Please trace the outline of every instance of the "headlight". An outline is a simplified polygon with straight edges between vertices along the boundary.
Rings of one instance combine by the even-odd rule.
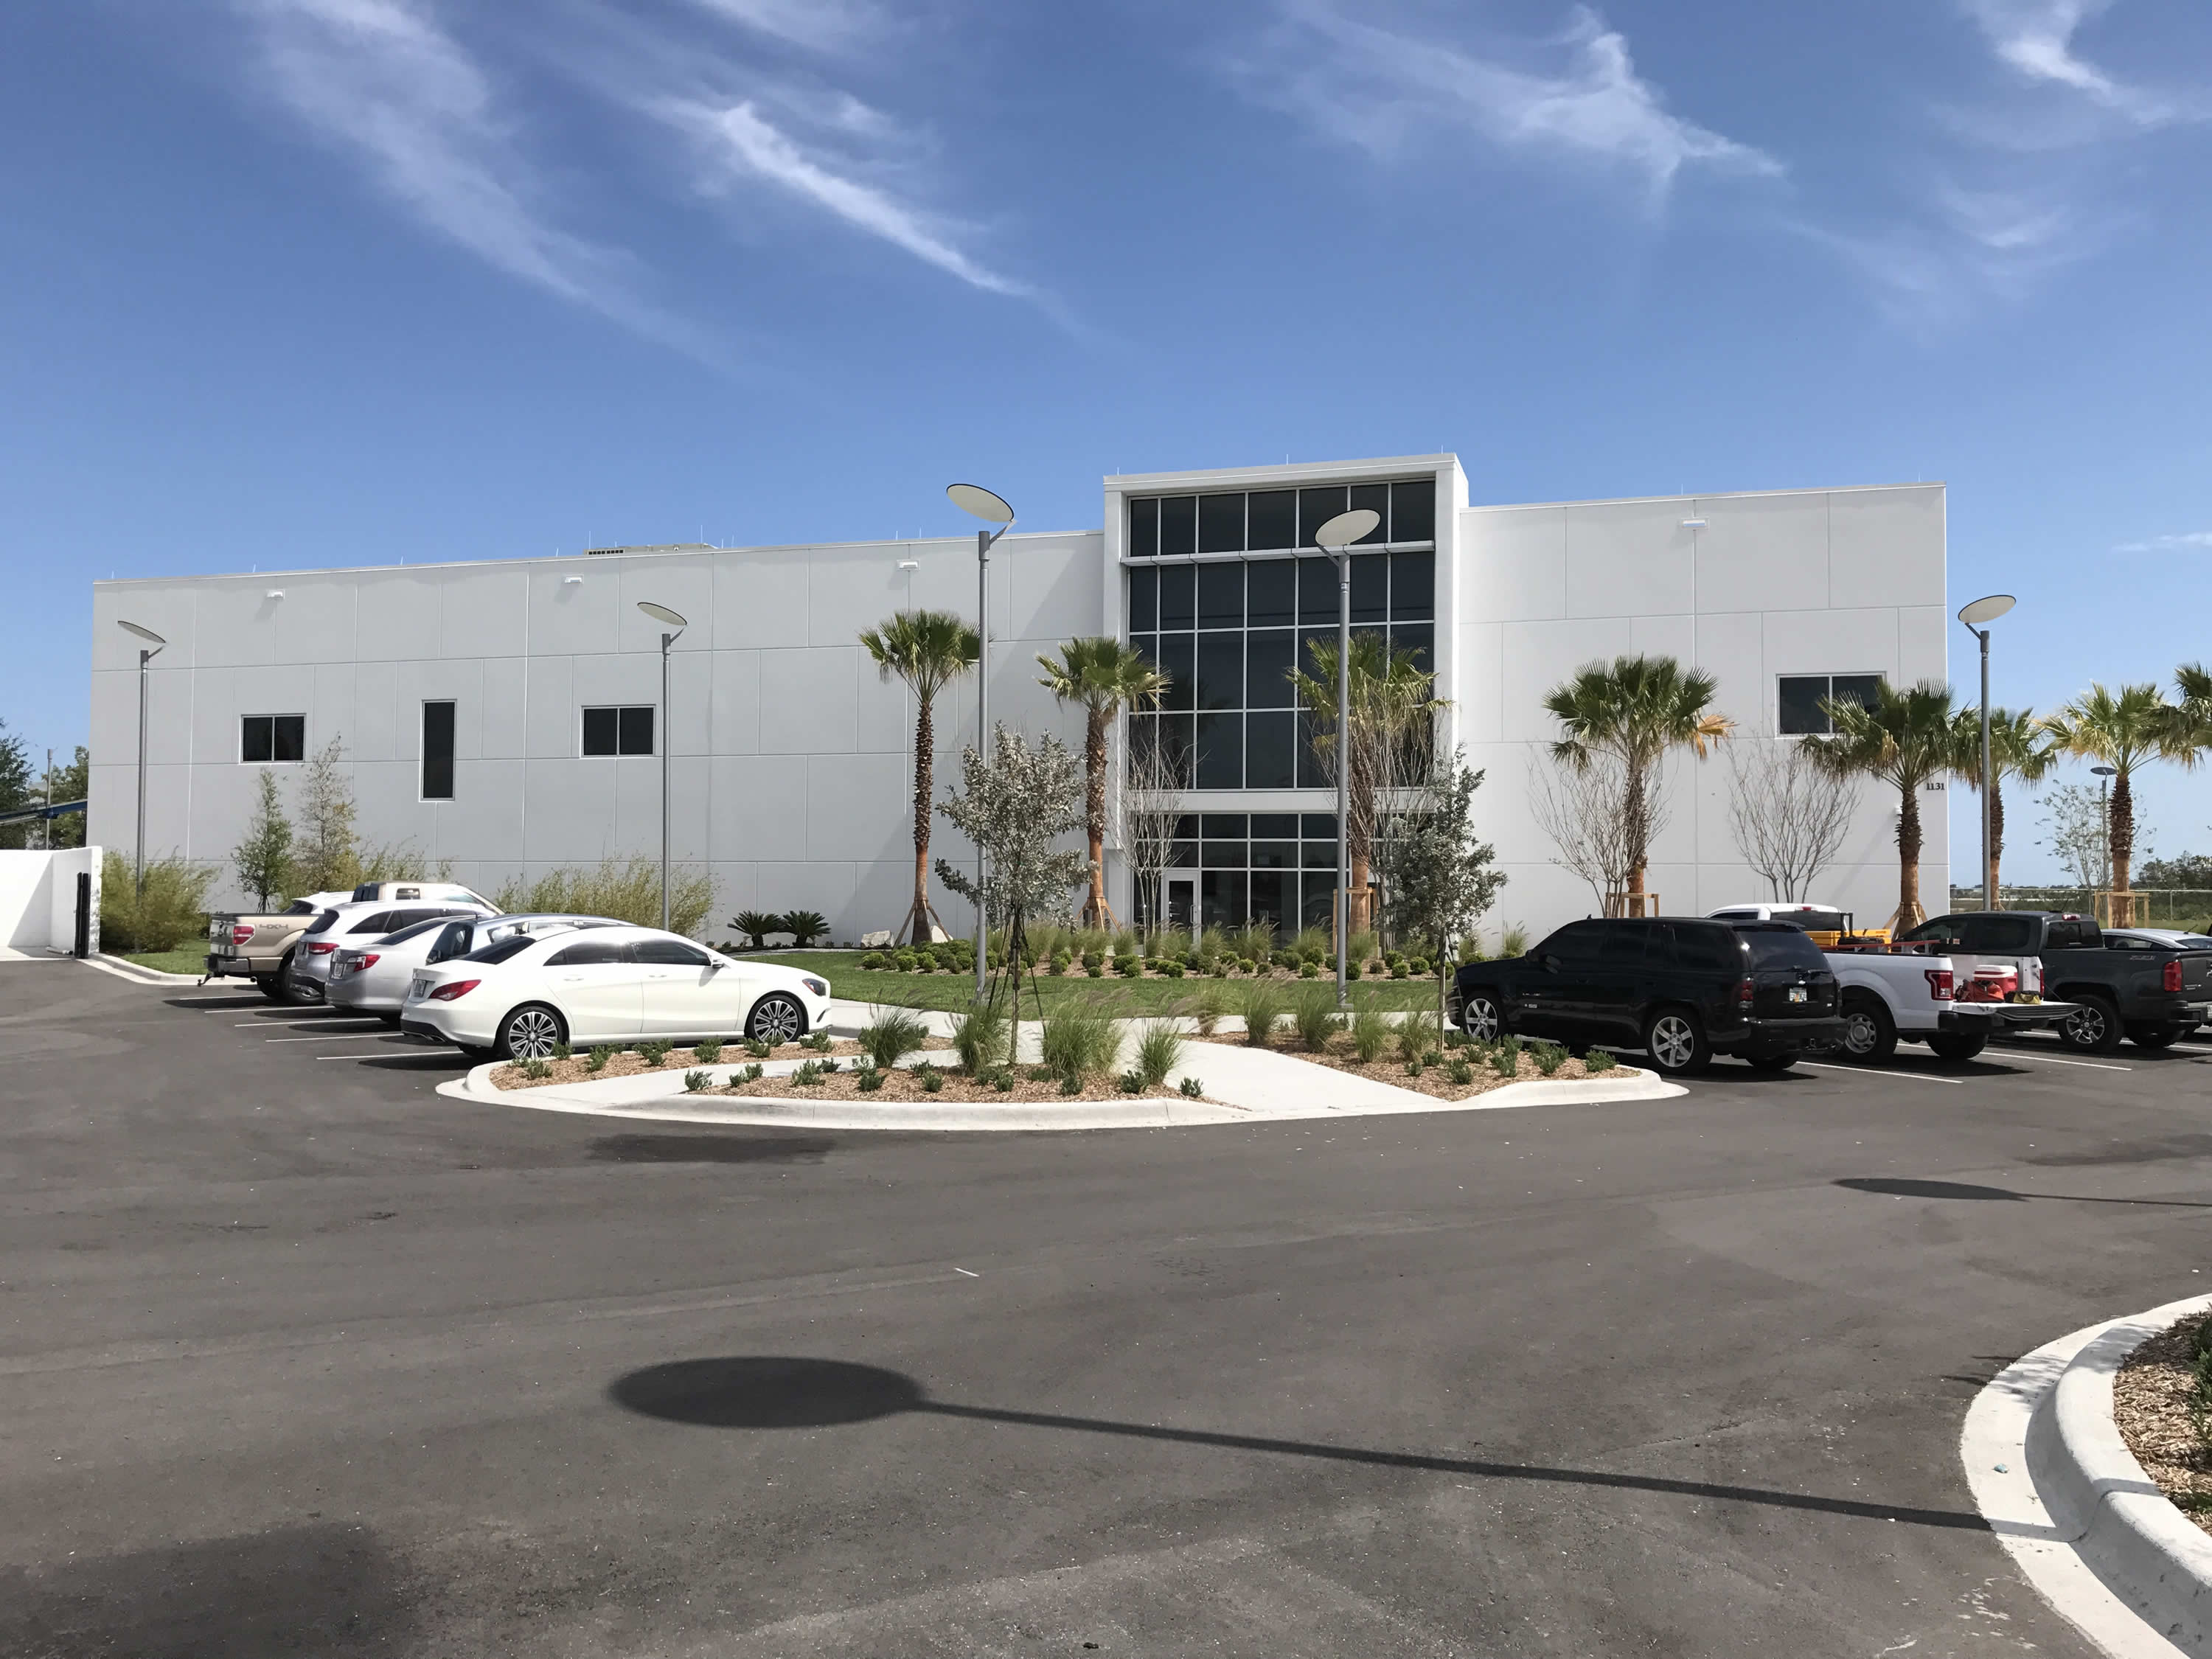
[[[830,995],[830,987],[824,981],[811,976],[803,976],[802,982],[809,991],[817,996],[825,998]]]

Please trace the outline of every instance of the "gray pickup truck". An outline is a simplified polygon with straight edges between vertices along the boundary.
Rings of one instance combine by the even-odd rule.
[[[337,905],[359,901],[435,903],[449,899],[496,908],[469,889],[449,882],[392,881],[364,884],[349,891],[318,892],[292,901],[283,910],[274,913],[220,913],[210,915],[205,978],[247,978],[271,1001],[290,1000],[286,970],[301,937],[321,913]]]

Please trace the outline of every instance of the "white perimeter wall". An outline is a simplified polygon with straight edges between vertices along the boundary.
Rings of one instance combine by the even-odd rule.
[[[1583,663],[1628,653],[1665,653],[1717,675],[1718,708],[1740,723],[1735,743],[1776,741],[1778,679],[1787,673],[1882,673],[1896,684],[1946,677],[1949,622],[1945,593],[1945,489],[1929,485],[1467,509],[1462,515],[1457,702],[1470,763],[1487,773],[1478,810],[1510,879],[1494,920],[1542,930],[1594,909],[1590,889],[1552,860],[1554,850],[1528,813],[1528,767],[1557,731],[1540,699]],[[1672,820],[1656,844],[1650,880],[1668,914],[1692,914],[1769,895],[1735,848],[1727,820],[1727,763],[1677,757],[1669,770]],[[1865,786],[1840,864],[1820,878],[1814,896],[1878,925],[1895,907],[1898,885],[1894,792]],[[1923,793],[1922,900],[1934,914],[1948,903],[1946,793]]]
[[[0,851],[0,941],[11,950],[70,952],[75,943],[76,877],[88,871],[93,876],[91,950],[99,949],[98,917],[103,849],[96,845],[87,848],[34,851]]]
[[[132,838],[137,707],[137,644],[116,623],[126,617],[168,638],[149,673],[148,848],[220,864],[213,905],[245,904],[227,860],[251,812],[258,768],[238,762],[241,715],[304,712],[310,751],[342,735],[366,843],[411,842],[487,892],[513,875],[659,848],[659,760],[580,757],[581,707],[659,702],[659,628],[635,608],[649,599],[694,619],[672,651],[672,842],[677,862],[711,865],[720,890],[704,932],[720,938],[736,908],[818,908],[841,939],[900,922],[912,884],[911,753],[915,712],[902,685],[883,683],[856,636],[900,608],[944,608],[973,618],[977,589],[975,541],[959,539],[622,556],[95,584],[89,837],[128,848]],[[1103,626],[1100,534],[1009,534],[992,556],[992,720],[1081,742],[1081,722],[1036,685],[1036,654]],[[419,799],[420,703],[446,697],[457,702],[456,799]],[[940,783],[976,730],[973,677],[940,699],[935,721]],[[966,859],[971,850],[940,817],[933,855]],[[945,925],[963,931],[972,913],[938,894]],[[292,800],[300,768],[276,767]]]

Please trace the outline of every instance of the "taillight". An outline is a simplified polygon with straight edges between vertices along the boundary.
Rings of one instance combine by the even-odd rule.
[[[373,965],[380,959],[377,953],[362,954],[352,962],[355,971],[362,971]]]
[[[1740,1007],[1749,1009],[1755,1004],[1755,988],[1753,980],[1747,977],[1740,981],[1737,988],[1737,1000]]]
[[[307,947],[310,953],[316,955],[325,955],[336,951],[338,947],[336,942],[310,942]]]
[[[1936,1000],[1953,1000],[1954,996],[1954,972],[1951,969],[1923,970],[1930,992],[1931,999]]]
[[[250,941],[256,931],[254,926],[243,924],[234,924],[231,930],[234,945],[242,945]]]
[[[428,993],[429,1000],[452,1001],[459,999],[477,986],[481,981],[476,978],[442,984]]]
[[[2183,990],[2183,963],[2177,958],[2168,960],[2164,965],[2162,971],[2162,988],[2165,992],[2179,994]]]

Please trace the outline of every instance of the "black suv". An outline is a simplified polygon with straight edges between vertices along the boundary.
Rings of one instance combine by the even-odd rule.
[[[1838,1041],[1843,1030],[1837,979],[1826,958],[1802,931],[1787,923],[1659,918],[1587,920],[1566,924],[1522,957],[1464,964],[1455,981],[1462,1026],[1472,1036],[1488,1041],[1510,1034],[1553,1038],[1577,1049],[1594,1044],[1644,1048],[1656,1071],[1678,1076],[1702,1070],[1715,1053],[1735,1054],[1760,1070],[1784,1070],[1809,1046]]]

